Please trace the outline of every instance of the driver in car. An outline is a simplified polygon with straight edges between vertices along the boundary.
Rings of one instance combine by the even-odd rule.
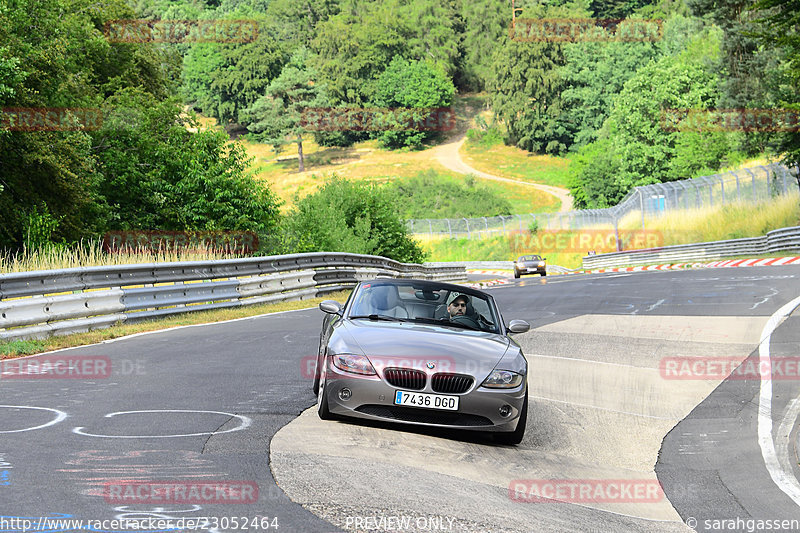
[[[447,309],[451,318],[457,316],[462,316],[466,314],[468,299],[467,295],[461,294],[455,298],[448,304]]]

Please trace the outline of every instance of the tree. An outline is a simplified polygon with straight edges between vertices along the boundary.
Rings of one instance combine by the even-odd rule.
[[[754,34],[760,43],[780,52],[785,59],[779,68],[780,72],[775,83],[770,86],[770,93],[778,107],[793,111],[796,117],[800,114],[800,56],[800,35],[797,29],[800,22],[800,0],[761,0],[755,4],[754,9],[764,10],[758,21],[761,26]],[[797,180],[800,188],[800,133],[796,125],[779,135],[777,149],[786,165],[798,169]]]
[[[271,81],[279,75],[287,57],[282,44],[276,41],[262,24],[255,40],[250,42],[216,44],[219,48],[219,59],[210,59],[211,65],[209,95],[207,106],[208,112],[224,125],[235,123],[246,127],[248,123],[246,118],[239,116],[241,112],[249,107],[264,94]]]
[[[104,175],[100,189],[110,209],[109,229],[210,230],[251,230],[263,235],[270,234],[277,225],[278,211],[277,201],[265,183],[258,181],[247,172],[249,161],[240,143],[230,143],[225,133],[214,131],[190,132],[188,128],[197,127],[197,123],[181,112],[181,106],[175,100],[160,102],[138,89],[126,89],[108,99],[103,106],[108,118],[101,129],[92,134],[100,172]]]
[[[399,261],[418,263],[424,261],[425,255],[418,243],[410,236],[404,222],[397,213],[396,206],[390,201],[390,195],[374,184],[349,181],[333,175],[318,191],[298,201],[296,207],[287,218],[284,229],[284,252],[342,251],[383,256]]]
[[[423,130],[421,126],[410,127],[415,124],[423,124],[431,114],[431,109],[450,106],[456,88],[446,74],[426,62],[420,61],[409,61],[396,55],[387,68],[378,78],[373,104],[382,108],[407,108],[408,112],[400,114],[400,120],[389,118],[387,126],[395,126],[380,134],[379,139],[384,146],[395,148],[405,146],[416,148],[420,147],[423,141],[433,135],[430,130]]]
[[[464,53],[463,68],[459,75],[463,85],[468,89],[481,90],[485,88],[492,76],[492,57],[496,49],[502,45],[504,35],[508,32],[510,21],[510,3],[506,0],[485,0],[481,1],[462,1],[461,14],[464,21],[463,46]]]
[[[660,54],[656,44],[649,42],[617,42],[599,43],[577,43],[564,47],[565,64],[561,71],[565,86],[561,93],[562,113],[556,120],[569,132],[566,143],[572,151],[597,139],[597,135],[611,109],[614,99],[618,96],[624,85],[638,70]]]
[[[254,139],[271,144],[277,148],[285,144],[287,137],[293,137],[298,149],[299,171],[304,172],[303,137],[310,131],[304,119],[304,115],[307,109],[323,105],[327,102],[324,89],[315,83],[315,73],[307,65],[309,52],[302,46],[295,53],[276,79],[268,87],[264,96],[242,114]]]
[[[382,2],[363,0],[351,0],[341,3],[339,13],[316,26],[316,36],[310,45],[314,53],[312,65],[319,74],[319,82],[326,85],[335,104],[363,105],[373,99],[376,79],[396,55],[419,61],[431,61],[435,67],[451,77],[456,73],[461,53],[459,32],[460,21],[452,2],[437,0],[389,0]]]
[[[508,137],[505,142],[529,151],[558,154],[566,150],[569,142],[568,129],[557,121],[562,111],[561,93],[565,86],[559,70],[565,62],[561,43],[522,42],[507,40],[504,45],[495,52],[493,60],[494,75],[489,84],[489,90],[492,94],[492,107],[495,114],[505,125]]]
[[[714,66],[719,55],[720,31],[710,28],[692,40],[682,52],[664,57],[640,69],[624,86],[598,136],[598,140],[585,146],[578,152],[575,181],[571,186],[577,205],[588,207],[603,207],[616,204],[633,186],[695,177],[696,173],[718,168],[721,160],[728,155],[737,134],[703,129],[699,131],[673,131],[664,119],[663,112],[669,109],[706,110],[712,108],[719,97],[719,81]]]

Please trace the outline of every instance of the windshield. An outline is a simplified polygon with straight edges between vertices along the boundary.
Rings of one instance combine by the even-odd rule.
[[[464,293],[437,285],[415,285],[411,283],[388,284],[384,283],[368,283],[361,286],[353,296],[353,303],[349,314],[349,318],[367,318],[375,320],[393,320],[440,324],[455,327],[497,333],[499,329],[493,306],[487,296]]]
[[[535,261],[540,261],[541,257],[538,255],[527,255],[519,258],[518,261],[522,262]]]

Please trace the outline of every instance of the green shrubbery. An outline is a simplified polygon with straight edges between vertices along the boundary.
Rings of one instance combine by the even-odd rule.
[[[286,253],[325,251],[336,251],[384,256],[403,262],[422,262],[425,258],[424,251],[410,236],[389,194],[377,184],[349,181],[333,175],[318,191],[298,201],[295,208],[284,221],[281,246]]]
[[[511,207],[508,201],[499,197],[489,188],[477,184],[473,176],[468,176],[461,180],[443,176],[432,170],[421,172],[416,177],[395,179],[384,186],[400,214],[406,219],[429,218],[454,218],[505,215],[511,214]]]

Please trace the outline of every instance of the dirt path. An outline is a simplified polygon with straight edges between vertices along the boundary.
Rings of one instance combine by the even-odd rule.
[[[560,212],[572,211],[573,207],[573,202],[568,190],[563,188],[496,176],[478,170],[471,167],[461,159],[459,151],[466,139],[465,135],[462,134],[435,148],[435,155],[440,164],[452,171],[464,174],[473,174],[482,178],[498,181],[512,183],[532,187],[557,197],[561,202]]]

